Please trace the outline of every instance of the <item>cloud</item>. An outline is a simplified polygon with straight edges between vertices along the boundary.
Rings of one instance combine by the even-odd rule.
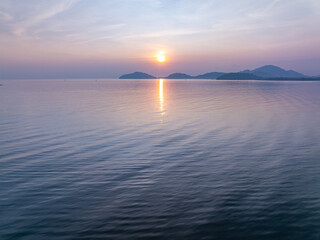
[[[9,21],[13,20],[13,17],[9,14],[5,12],[0,11],[0,20],[7,21]]]
[[[65,0],[63,1],[55,1],[54,5],[48,7],[38,14],[27,20],[24,23],[25,26],[30,26],[38,23],[42,21],[53,17],[60,13],[61,13],[69,9],[74,4],[80,0]]]
[[[5,1],[7,4],[3,7],[7,11],[0,11],[0,19],[3,18],[8,21],[12,21],[8,24],[11,28],[13,34],[20,37],[26,33],[30,27],[32,27],[48,19],[53,18],[59,14],[64,12],[71,8],[78,0],[68,0],[46,1],[32,1],[24,2],[20,7],[16,7],[17,2],[13,1],[9,3]]]
[[[157,38],[161,38],[178,36],[185,35],[191,35],[195,34],[204,33],[209,31],[211,30],[200,30],[182,29],[174,29],[176,30],[171,30],[154,32],[142,33],[140,34],[126,35],[122,37],[119,38],[124,39],[138,39]]]

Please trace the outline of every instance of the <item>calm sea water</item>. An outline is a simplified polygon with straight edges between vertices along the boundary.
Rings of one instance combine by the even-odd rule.
[[[311,240],[320,239],[320,82],[209,81],[195,80],[24,80],[0,81],[0,130],[0,239],[31,239],[220,239],[266,239]]]

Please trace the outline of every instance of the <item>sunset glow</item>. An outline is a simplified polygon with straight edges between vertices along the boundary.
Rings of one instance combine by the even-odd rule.
[[[210,0],[194,1],[190,0],[174,1],[129,1],[109,1],[67,0],[45,1],[33,0],[23,1],[1,0],[0,5],[0,79],[17,78],[116,78],[120,75],[137,70],[162,77],[174,72],[180,72],[194,75],[210,72],[236,72],[271,64],[312,76],[319,76],[320,52],[320,1],[316,0],[262,0],[258,1],[246,0],[240,1],[236,0],[220,1]]]
[[[161,63],[165,62],[166,60],[166,56],[162,53],[161,53],[157,55],[157,61]]]

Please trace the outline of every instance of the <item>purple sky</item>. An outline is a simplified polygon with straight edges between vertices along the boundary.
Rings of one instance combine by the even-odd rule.
[[[141,71],[162,77],[173,72],[183,72],[189,74],[198,74],[214,71],[222,71],[231,72],[255,68],[270,63],[287,69],[292,69],[310,75],[320,75],[320,0],[314,0],[191,0],[67,0],[1,0],[0,8],[0,78],[102,78],[111,78],[134,71]],[[166,52],[167,62],[162,64],[156,62],[155,57],[159,52]]]

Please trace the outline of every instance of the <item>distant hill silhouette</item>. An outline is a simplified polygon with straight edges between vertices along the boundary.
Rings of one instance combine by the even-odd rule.
[[[168,79],[190,79],[195,78],[191,76],[183,73],[173,73],[166,77]]]
[[[239,80],[296,80],[309,81],[320,80],[320,76],[310,77],[295,71],[291,70],[285,70],[279,67],[272,65],[267,65],[260,67],[253,70],[246,70],[239,72],[234,73],[212,72],[206,73],[201,75],[193,76],[183,73],[174,73],[164,78],[171,79],[219,79],[232,80],[230,79]],[[134,72],[134,73],[122,75],[119,79],[155,79],[155,77],[146,73],[140,72]]]
[[[221,76],[216,79],[220,80],[256,80],[261,79],[261,78],[253,74],[249,73],[237,72],[239,73],[228,73]]]
[[[221,76],[227,73],[219,72],[210,72],[208,73],[207,73],[200,75],[194,77],[194,78],[199,79],[216,79]]]
[[[157,78],[153,76],[142,72],[133,72],[135,73],[127,74],[123,75],[118,78],[120,79],[153,79]]]
[[[260,67],[251,71],[249,70],[242,71],[242,73],[250,73],[262,78],[276,78],[280,77],[287,78],[296,78],[309,77],[307,76],[292,70],[287,71],[279,67],[272,65],[266,65],[262,67]]]

